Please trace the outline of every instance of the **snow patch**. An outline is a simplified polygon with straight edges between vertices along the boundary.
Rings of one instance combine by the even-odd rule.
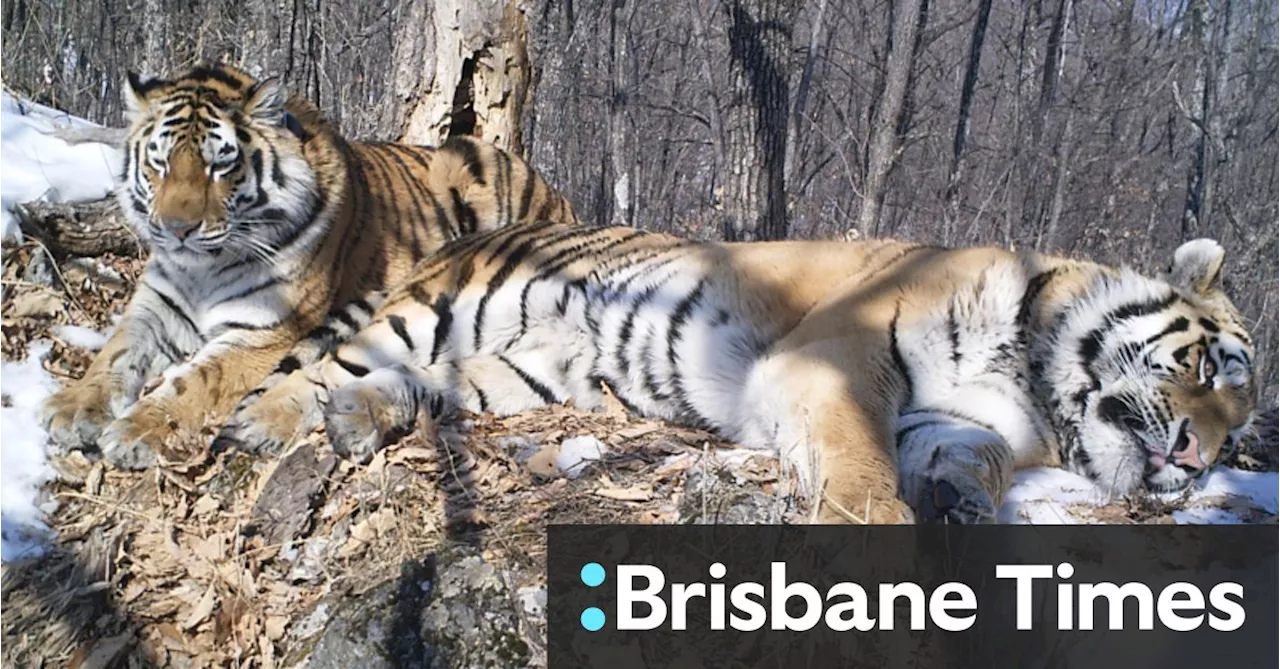
[[[600,460],[609,452],[607,446],[594,436],[584,435],[566,439],[561,442],[559,451],[554,464],[570,478],[577,478],[585,467],[591,462]]]
[[[1099,522],[1091,513],[1091,508],[1115,501],[1087,478],[1064,470],[1049,468],[1034,468],[1019,472],[998,516],[1000,523],[1025,524],[1078,524]],[[1182,504],[1183,508],[1172,513],[1173,520],[1180,524],[1236,524],[1250,520],[1247,516],[1261,514],[1276,515],[1280,509],[1280,474],[1273,472],[1253,472],[1217,467],[1197,482]],[[1166,501],[1175,502],[1183,498],[1184,493],[1171,493],[1165,496]]]
[[[48,529],[43,521],[43,511],[38,502],[41,486],[55,475],[46,462],[46,435],[38,419],[38,410],[44,399],[57,389],[58,384],[42,366],[41,361],[50,348],[48,343],[42,342],[31,345],[28,359],[20,363],[0,362],[0,391],[11,406],[0,407],[0,539],[0,560],[7,561],[38,555],[42,551],[41,542]]]
[[[68,345],[94,351],[100,350],[107,343],[108,335],[86,327],[74,325],[63,325],[53,328],[53,334]]]
[[[55,202],[84,202],[100,199],[111,193],[122,165],[121,151],[109,145],[93,142],[70,144],[50,134],[57,129],[95,127],[92,123],[51,108],[22,100],[4,92],[0,97],[0,235],[4,242],[21,242],[21,235],[14,212],[15,205],[36,200]]]

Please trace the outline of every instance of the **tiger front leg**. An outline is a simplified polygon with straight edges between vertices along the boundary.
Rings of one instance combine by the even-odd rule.
[[[761,425],[763,441],[772,441],[782,458],[793,467],[816,509],[816,522],[834,524],[912,524],[912,509],[898,497],[897,472],[885,400],[871,388],[859,385],[860,373],[866,369],[864,361],[849,359],[849,353],[860,349],[842,346],[839,341],[826,341],[772,356],[760,363],[749,383],[749,396]]]
[[[198,351],[189,362],[167,369],[159,386],[140,400],[106,428],[99,440],[104,456],[115,466],[126,469],[143,469],[156,464],[162,455],[167,459],[179,459],[183,456],[169,450],[181,432],[195,433],[210,418],[216,420],[224,416],[241,397],[263,379],[293,342],[289,334],[283,331],[233,330],[220,335]]]
[[[200,338],[194,329],[180,319],[161,317],[170,312],[161,299],[146,284],[142,284],[116,330],[93,361],[83,377],[50,396],[41,408],[41,419],[54,451],[84,450],[96,451],[104,430],[136,401],[143,386],[162,371],[185,358],[200,345]]]

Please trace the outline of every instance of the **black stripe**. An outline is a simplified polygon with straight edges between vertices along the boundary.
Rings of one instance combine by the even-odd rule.
[[[403,185],[409,194],[413,206],[408,210],[411,220],[408,229],[411,236],[411,247],[414,259],[422,258],[423,250],[419,234],[427,228],[427,222],[425,208],[426,201],[429,196],[421,197],[426,189],[425,179],[415,179],[410,167],[404,162],[394,149],[388,146],[383,146],[389,164],[397,171]],[[390,217],[384,217],[384,222]]]
[[[956,301],[954,297],[950,301],[948,311],[948,332],[951,349],[951,359],[953,363],[958,366],[961,359],[959,324],[956,317]]]
[[[510,361],[509,359],[502,355],[497,355],[498,359],[506,365],[525,383],[527,387],[541,398],[547,405],[556,403],[557,399],[549,388]]]
[[[468,379],[468,383],[477,397],[479,404],[480,411],[483,413],[487,413],[489,409],[488,399],[486,394],[474,380]]]
[[[457,188],[450,187],[449,192],[453,209],[454,215],[458,223],[459,228],[463,234],[473,233],[479,228],[478,217],[473,207],[464,201]]]
[[[268,200],[268,196],[263,187],[263,164],[262,151],[256,148],[251,155],[250,160],[255,179],[257,190],[256,198],[254,202],[251,206],[257,208],[264,206]]]
[[[392,330],[404,343],[409,351],[413,351],[415,347],[414,343],[407,330],[406,321],[402,316],[395,314],[387,316],[387,320]]]
[[[330,318],[341,323],[354,332],[361,328],[355,319],[351,315],[340,309],[330,313]]]
[[[898,326],[901,309],[901,299],[895,305],[895,312],[890,324],[889,332],[890,342],[890,352],[894,366],[904,381],[907,399],[909,403],[914,397],[914,384],[908,367],[902,354],[898,338]]]
[[[453,320],[451,307],[452,301],[448,295],[441,294],[431,306],[437,320],[433,335],[433,340],[430,358],[430,364],[435,363],[448,340]]]
[[[277,326],[278,322],[266,324],[254,324],[236,321],[224,321],[217,324],[217,327],[222,327],[224,333],[228,330],[238,330],[255,331],[271,329]]]
[[[1092,364],[1101,353],[1102,345],[1106,333],[1111,330],[1118,324],[1128,319],[1150,315],[1161,312],[1176,303],[1179,299],[1176,293],[1172,293],[1165,298],[1123,305],[1107,313],[1103,318],[1103,325],[1088,332],[1079,341],[1077,350],[1083,361],[1086,369],[1090,369]]]
[[[442,148],[450,150],[460,154],[464,163],[478,184],[482,185],[486,184],[484,169],[479,151],[473,140],[457,136],[447,139]]]
[[[424,186],[421,190],[425,195],[431,206],[435,217],[435,221],[442,240],[453,240],[459,236],[459,231],[454,229],[445,209],[430,189]],[[430,154],[427,150],[415,147],[409,147],[401,145],[390,145],[396,150],[403,154],[416,163],[423,173],[420,179],[413,180],[425,182],[431,171],[429,158]]]
[[[364,298],[355,298],[349,302],[349,304],[364,312],[368,316],[372,316],[374,309]]]
[[[353,376],[360,377],[366,376],[371,370],[361,365],[347,361],[335,354],[332,357],[337,364]]]
[[[510,160],[503,151],[495,151],[497,177],[494,181],[494,198],[497,214],[494,224],[501,226],[508,224],[510,212],[509,199],[510,181],[509,168]]]
[[[494,252],[493,257],[497,257],[508,244],[518,238],[525,238],[506,258],[503,264],[488,282],[485,294],[481,298],[477,307],[474,324],[473,340],[476,351],[481,351],[483,325],[488,302],[496,292],[506,281],[530,252],[551,242],[551,239],[541,244],[537,234],[546,226],[531,226],[520,228],[507,228],[513,231]]]
[[[588,232],[584,228],[585,236],[574,243],[565,247],[546,260],[541,270],[523,286],[520,301],[521,325],[520,334],[524,335],[528,329],[528,297],[534,284],[543,281],[557,274],[567,267],[585,257],[603,255],[613,248],[641,233],[636,233],[610,241],[603,246],[597,246],[597,242],[607,238],[608,230],[596,230]],[[557,304],[562,316],[567,303],[562,301]]]
[[[1188,319],[1180,316],[1173,321],[1165,328],[1160,332],[1148,338],[1145,343],[1149,345],[1158,341],[1169,334],[1188,331],[1190,324]]]
[[[153,286],[148,286],[161,300],[169,309],[181,317],[182,321],[194,332],[199,334],[200,330],[191,318],[179,306],[174,300]]]
[[[242,90],[242,82],[232,75],[218,68],[200,66],[191,70],[183,79],[188,79],[196,81],[204,81],[215,80],[235,90]]]
[[[249,295],[271,287],[283,281],[281,277],[272,274],[267,280],[244,289],[224,299],[219,304],[243,298]]]
[[[701,427],[711,428],[715,427],[696,410],[685,391],[683,380],[677,360],[676,347],[682,336],[682,329],[688,324],[694,308],[701,302],[706,286],[706,279],[702,278],[696,286],[676,307],[669,322],[667,333],[667,358],[672,367],[672,378],[673,392],[679,403],[681,419]]]
[[[661,284],[657,283],[648,287],[634,299],[620,328],[615,353],[615,361],[622,375],[630,374],[630,359],[627,354],[628,345],[631,340],[634,328],[634,323],[640,309],[655,297]]]
[[[295,355],[290,354],[285,356],[276,367],[274,373],[289,374],[301,368],[301,363]]]
[[[517,216],[519,220],[524,221],[528,215],[538,178],[531,167],[525,165],[525,182],[522,191],[519,210]]]

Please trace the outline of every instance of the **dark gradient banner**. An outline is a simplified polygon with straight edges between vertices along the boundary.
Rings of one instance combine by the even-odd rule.
[[[549,529],[549,666],[624,669],[647,667],[1115,667],[1277,667],[1278,658],[1277,527],[1256,526],[876,526],[554,526]]]

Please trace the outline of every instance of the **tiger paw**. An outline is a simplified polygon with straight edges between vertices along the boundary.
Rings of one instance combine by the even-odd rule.
[[[54,453],[64,453],[74,450],[96,450],[99,438],[105,427],[115,419],[111,406],[112,393],[107,383],[96,381],[81,381],[56,392],[47,399],[41,409],[40,419],[49,437],[50,447]]]
[[[401,428],[404,421],[398,419],[397,407],[375,385],[359,382],[337,389],[325,409],[325,425],[328,438],[335,452],[356,462],[367,463],[382,446],[389,435]]]
[[[319,426],[322,419],[321,407],[326,395],[323,386],[311,383],[301,371],[297,371],[262,394],[251,395],[242,400],[214,439],[210,449],[216,453],[232,448],[253,454],[273,454],[281,451]]]
[[[991,524],[996,522],[997,510],[989,493],[979,484],[970,478],[962,477],[939,478],[929,477],[923,482],[916,508],[922,522],[949,524]]]
[[[177,424],[171,420],[165,408],[157,402],[148,402],[144,400],[134,406],[121,417],[106,427],[99,439],[98,443],[106,460],[116,468],[130,470],[143,470],[156,465],[166,442],[177,429]]]

